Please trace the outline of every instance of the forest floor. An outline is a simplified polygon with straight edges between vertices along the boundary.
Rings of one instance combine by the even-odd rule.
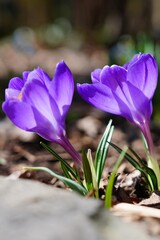
[[[61,174],[61,170],[58,161],[40,145],[40,141],[45,141],[33,133],[29,133],[21,130],[12,125],[8,119],[5,118],[0,121],[0,175],[6,176],[13,179],[22,178],[36,180],[55,187],[67,189],[62,182],[43,172],[39,171],[27,171],[23,169],[23,167],[30,166],[40,166],[47,167]],[[112,142],[122,148],[126,145],[132,147],[145,161],[145,155],[142,141],[138,129],[132,125],[128,123],[122,118],[108,115],[94,108],[83,102],[76,101],[71,107],[67,120],[67,135],[77,151],[81,152],[82,147],[86,149],[91,149],[93,156],[94,156],[96,149],[107,124],[111,117],[115,126]],[[112,211],[117,215],[121,216],[129,221],[143,221],[147,228],[149,233],[156,237],[160,236],[160,230],[159,226],[160,222],[160,192],[149,193],[145,187],[143,179],[138,171],[136,170],[124,159],[118,171],[117,179],[113,195],[113,206]],[[110,147],[105,167],[101,184],[102,195],[101,199],[103,200],[103,194],[108,178],[119,155],[112,147]],[[156,148],[156,155],[159,161],[160,157],[160,142],[159,138],[160,128],[152,125],[151,128]],[[72,164],[70,157],[61,147],[53,143],[46,143],[60,154],[62,158],[63,158]]]
[[[51,186],[61,188],[68,190],[63,183],[45,173],[40,171],[34,172],[23,170],[27,166],[40,166],[47,167],[61,174],[59,162],[40,145],[40,141],[45,141],[33,133],[29,133],[21,130],[11,124],[7,117],[0,120],[0,175],[13,179],[21,178],[39,181]],[[122,148],[127,145],[133,148],[145,161],[146,159],[142,140],[139,132],[137,128],[129,123],[123,118],[109,115],[90,106],[79,98],[76,95],[67,118],[67,136],[77,151],[81,153],[82,147],[86,149],[91,149],[93,157],[106,126],[111,117],[115,128],[112,139],[112,142]],[[113,194],[113,206],[111,210],[114,214],[121,216],[129,221],[140,221],[145,224],[149,234],[154,235],[157,239],[160,235],[160,192],[149,193],[145,187],[143,179],[138,171],[136,170],[124,159],[118,171],[117,177]],[[0,76],[1,80],[8,79],[8,75],[12,76],[19,76],[23,69],[32,69],[36,66],[44,66],[44,68],[51,76],[53,73],[53,66],[63,57],[75,75],[79,76],[79,82],[81,82],[81,76],[88,76],[88,72],[92,71],[97,66],[103,66],[107,60],[107,53],[102,49],[97,50],[89,49],[86,53],[79,51],[73,51],[64,49],[52,51],[44,49],[42,50],[38,49],[36,54],[32,56],[19,52],[10,44],[6,43],[1,45],[0,50],[0,67],[1,71]],[[102,194],[101,199],[103,202],[104,191],[113,166],[120,155],[110,146],[101,183]],[[155,146],[156,157],[160,163],[160,127],[152,123],[151,129]],[[67,161],[72,164],[70,156],[59,146],[53,143],[47,143]],[[3,99],[4,89],[7,85],[5,81],[1,81],[1,95]],[[88,69],[84,71],[87,65]],[[89,80],[83,78],[84,81]]]

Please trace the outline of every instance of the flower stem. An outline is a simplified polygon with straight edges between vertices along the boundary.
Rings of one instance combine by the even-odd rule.
[[[68,137],[63,136],[58,142],[66,151],[66,153],[67,151],[79,167],[80,165],[81,167],[81,163],[82,163],[80,154],[77,152],[67,138]]]
[[[152,137],[149,125],[145,123],[145,125],[144,123],[142,127],[141,125],[141,130],[144,136],[147,143],[147,147],[150,154],[150,155],[154,155],[154,146]]]
[[[153,140],[151,135],[150,128],[148,124],[144,124],[141,128],[141,130],[144,136],[147,143],[147,149],[148,147],[147,152],[148,164],[148,168],[149,167],[153,170],[157,178],[158,183],[158,187],[160,190],[160,167],[156,158],[155,157],[154,147]]]

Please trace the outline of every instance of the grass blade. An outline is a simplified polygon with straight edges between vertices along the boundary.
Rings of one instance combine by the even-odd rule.
[[[68,170],[62,162],[61,163],[61,168],[63,172],[64,177],[71,179],[72,179],[72,178]]]
[[[92,150],[88,149],[87,156],[91,171],[92,177],[92,182],[93,188],[95,191],[95,197],[98,198],[99,198],[99,196],[98,187],[96,174],[93,162],[91,151]]]
[[[148,178],[148,176],[147,172],[145,172],[138,162],[126,152],[125,155],[126,160],[136,169],[140,171],[146,182],[148,186],[148,187],[150,190],[151,192],[153,189],[153,187],[150,182]],[[122,149],[120,148],[116,145],[110,142],[109,144],[120,153],[122,152]]]
[[[44,167],[26,167],[23,169],[27,170],[31,170],[38,171],[36,170],[40,171],[44,171],[60,180],[66,185],[73,190],[81,194],[81,195],[85,195],[87,194],[87,190],[82,186],[78,183],[70,179],[69,179],[57,174],[48,168]]]
[[[74,169],[63,159],[51,148],[44,143],[42,142],[39,143],[42,145],[43,149],[44,148],[54,156],[57,157],[55,158],[61,162],[62,169],[64,169],[65,166],[65,172],[67,171],[77,180],[79,180],[79,176],[75,169]]]
[[[151,179],[153,186],[154,190],[157,190],[158,188],[158,183],[157,178],[154,171],[152,170],[154,169],[149,168],[144,162],[133,149],[129,147],[129,149],[134,156],[135,156],[142,166],[142,167],[147,174],[148,174]]]
[[[121,163],[125,156],[128,149],[128,147],[125,147],[121,152],[121,153],[117,161],[116,160],[116,164],[115,164],[110,177],[108,183],[107,188],[106,186],[105,202],[105,208],[111,208],[112,204],[112,194],[115,180],[117,172],[118,169]]]
[[[90,165],[88,159],[88,158],[85,151],[83,149],[82,152],[82,162],[83,166],[84,178],[86,186],[88,190],[89,191],[93,190],[92,177],[92,175]]]
[[[114,127],[112,125],[112,120],[110,120],[102,137],[98,146],[96,153],[95,160],[94,164],[97,177],[98,186],[99,186],[100,178],[101,180],[103,170],[105,165],[105,163],[107,156],[109,145],[108,141],[109,143],[111,140],[111,139],[113,132]]]

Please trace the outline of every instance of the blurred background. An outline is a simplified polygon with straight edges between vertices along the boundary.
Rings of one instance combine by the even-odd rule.
[[[0,80],[1,92],[0,101],[2,102],[4,98],[4,91],[10,78],[16,76],[20,76],[24,70],[31,70],[39,65],[52,76],[57,62],[64,59],[74,75],[76,82],[83,82],[90,81],[90,72],[96,68],[100,68],[107,64],[118,64],[122,65],[132,57],[136,52],[147,52],[155,55],[160,65],[160,0],[78,0],[34,0],[30,1],[26,0],[0,0]],[[155,120],[159,119],[160,86],[158,86],[156,94],[154,98],[154,115]],[[5,115],[1,112],[1,117]]]

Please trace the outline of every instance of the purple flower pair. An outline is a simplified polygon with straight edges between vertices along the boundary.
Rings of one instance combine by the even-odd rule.
[[[10,80],[9,86],[6,90],[6,97],[2,107],[5,113],[15,125],[27,131],[35,132],[44,138],[50,141],[56,142],[64,147],[78,164],[81,162],[79,154],[74,149],[67,139],[65,131],[65,119],[72,100],[74,89],[73,77],[69,69],[64,62],[61,62],[57,65],[53,81],[40,67],[30,72],[23,72],[23,79],[16,77]],[[155,59],[149,54],[136,54],[129,63],[122,67],[115,65],[110,67],[106,66],[102,69],[97,69],[91,73],[92,84],[77,84],[78,91],[82,98],[94,106],[104,111],[122,116],[132,123],[137,125],[143,133],[147,141],[150,151],[153,152],[153,145],[149,127],[151,114],[152,114],[152,98],[156,88],[158,75],[158,68]]]

